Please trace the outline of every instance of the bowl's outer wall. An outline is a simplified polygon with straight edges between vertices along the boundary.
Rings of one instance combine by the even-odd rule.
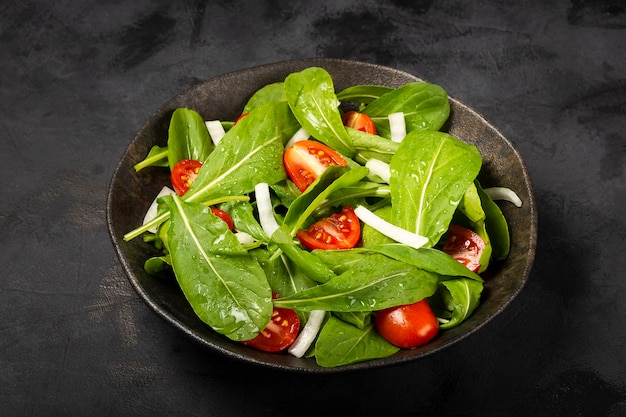
[[[179,107],[191,108],[199,112],[205,119],[234,120],[252,94],[266,84],[283,81],[288,74],[313,66],[323,67],[331,74],[337,91],[356,84],[377,84],[395,87],[421,79],[402,71],[366,63],[333,59],[310,59],[281,62],[230,73],[202,82],[168,101],[154,113],[136,135],[118,164],[110,185],[107,206],[108,225],[114,245],[126,274],[135,290],[156,313],[194,339],[220,353],[255,364],[293,371],[310,372],[332,372],[361,369],[401,363],[431,354],[459,341],[479,329],[507,306],[525,285],[535,254],[537,230],[537,217],[533,192],[526,166],[510,142],[481,116],[455,99],[451,99],[451,116],[445,130],[458,138],[476,146],[483,157],[483,168],[479,177],[483,187],[504,186],[515,190],[524,203],[520,209],[507,202],[500,205],[509,224],[512,245],[509,258],[495,267],[487,277],[482,303],[471,317],[459,326],[441,333],[432,343],[421,348],[401,351],[391,357],[335,368],[321,368],[311,359],[299,359],[290,355],[271,354],[255,350],[230,341],[215,333],[196,317],[174,280],[160,280],[150,276],[143,270],[143,264],[155,249],[140,238],[125,242],[122,236],[141,224],[146,209],[163,185],[169,185],[168,171],[161,168],[148,168],[136,173],[132,166],[142,160],[153,145],[165,146],[167,139],[167,130],[172,112]]]

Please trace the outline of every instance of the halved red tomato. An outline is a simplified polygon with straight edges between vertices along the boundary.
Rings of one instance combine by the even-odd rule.
[[[448,238],[441,250],[464,265],[473,272],[477,272],[480,267],[480,260],[482,253],[486,246],[485,242],[480,236],[470,229],[457,225],[451,224],[448,230]]]
[[[294,310],[282,308],[274,308],[272,316],[266,328],[259,333],[255,338],[247,341],[243,341],[242,343],[260,350],[271,352],[277,352],[283,350],[291,345],[295,340],[300,328],[300,321],[298,316]]]
[[[333,165],[345,166],[348,164],[343,157],[335,151],[322,143],[311,140],[302,140],[296,142],[291,146],[285,150],[283,158],[285,168],[289,177],[295,184],[300,191],[303,191],[321,175],[327,167]]]
[[[360,238],[360,223],[351,206],[345,206],[340,213],[336,213],[317,222],[312,225],[306,230],[302,230],[296,233],[296,236],[304,246],[311,250],[316,249],[332,250],[335,249],[349,249],[356,246]]]
[[[181,196],[186,193],[197,176],[203,162],[196,160],[187,159],[179,161],[172,169],[171,178],[172,186],[178,195]]]
[[[388,308],[377,312],[374,322],[376,330],[389,342],[398,347],[408,349],[418,347],[426,344],[432,340],[437,334],[439,330],[439,324],[436,317],[425,298],[415,303]]]
[[[234,224],[233,226],[233,221],[230,215],[226,212],[220,209],[213,207],[211,207],[211,209],[212,213],[223,220],[228,226],[231,231],[233,230]]]
[[[366,114],[355,111],[349,111],[343,115],[342,120],[344,125],[352,128],[358,130],[368,133],[373,134],[377,133],[375,126],[371,118]]]

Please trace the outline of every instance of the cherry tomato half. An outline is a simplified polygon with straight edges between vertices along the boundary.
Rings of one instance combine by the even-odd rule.
[[[322,249],[326,250],[335,249],[349,249],[355,247],[359,240],[361,230],[358,218],[351,207],[347,205],[340,213],[336,213],[317,222],[312,225],[306,230],[302,230],[296,233],[296,236],[304,246],[311,250],[316,249]]]
[[[285,150],[283,158],[285,168],[289,177],[295,184],[300,191],[304,191],[312,183],[318,178],[328,166],[335,165],[345,166],[348,164],[342,156],[329,147],[319,142],[311,140],[302,140],[296,142],[291,146]]]
[[[366,114],[355,111],[349,111],[343,115],[342,120],[344,125],[352,128],[358,130],[368,133],[373,134],[377,133],[375,126],[371,118]]]
[[[448,230],[448,238],[441,250],[464,265],[473,272],[477,272],[480,267],[480,259],[483,251],[486,245],[484,240],[477,234],[471,230],[464,227],[452,224]]]
[[[288,347],[294,342],[300,327],[300,321],[298,315],[292,309],[278,308],[274,308],[272,316],[266,328],[259,333],[255,338],[247,341],[243,341],[242,343],[260,350],[271,352],[277,352],[283,350]]]
[[[210,207],[213,214],[220,218],[225,222],[226,222],[230,230],[232,231],[234,226],[233,221],[230,215],[226,212],[220,209],[214,207]]]
[[[186,193],[197,176],[203,162],[196,160],[187,159],[179,161],[172,169],[171,176],[171,181],[174,189],[180,197]]]
[[[376,313],[374,324],[378,332],[388,341],[397,347],[409,349],[424,345],[431,341],[437,334],[439,329],[439,324],[435,316],[426,299],[424,299],[412,304],[403,305],[382,310]]]

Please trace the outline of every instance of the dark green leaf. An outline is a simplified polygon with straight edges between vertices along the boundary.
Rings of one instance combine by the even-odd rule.
[[[207,128],[203,119],[196,111],[185,108],[178,108],[173,113],[170,122],[168,133],[168,158],[170,169],[179,161],[185,159],[191,159],[203,161],[210,155],[214,147],[214,145],[210,138]]]

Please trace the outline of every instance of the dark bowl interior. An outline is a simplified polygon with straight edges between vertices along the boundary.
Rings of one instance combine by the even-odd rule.
[[[107,204],[107,222],[114,246],[124,270],[137,293],[157,314],[189,336],[218,353],[253,364],[291,371],[325,373],[379,367],[411,361],[442,350],[475,332],[503,310],[516,297],[527,281],[536,250],[537,216],[532,187],[525,164],[510,142],[478,113],[451,97],[451,115],[445,131],[477,147],[483,156],[484,164],[479,178],[483,187],[504,186],[515,190],[524,203],[520,209],[505,201],[500,206],[508,221],[511,235],[511,252],[507,260],[495,266],[485,278],[486,282],[482,303],[470,318],[457,327],[440,333],[434,341],[421,348],[401,351],[390,357],[336,368],[321,368],[311,359],[299,359],[287,354],[264,353],[231,341],[214,332],[197,318],[174,281],[161,280],[150,276],[143,269],[144,261],[156,251],[139,237],[126,243],[121,236],[139,226],[147,208],[162,186],[169,183],[167,169],[149,168],[136,173],[132,165],[143,159],[153,145],[165,145],[170,117],[175,108],[182,107],[194,108],[206,119],[234,120],[252,94],[266,84],[283,80],[290,73],[312,66],[324,67],[332,76],[337,91],[355,84],[377,84],[395,87],[420,79],[408,73],[374,64],[334,59],[305,59],[275,63],[229,73],[200,83],[169,100],[152,115],[138,132],[123,155],[116,169],[110,185]]]

